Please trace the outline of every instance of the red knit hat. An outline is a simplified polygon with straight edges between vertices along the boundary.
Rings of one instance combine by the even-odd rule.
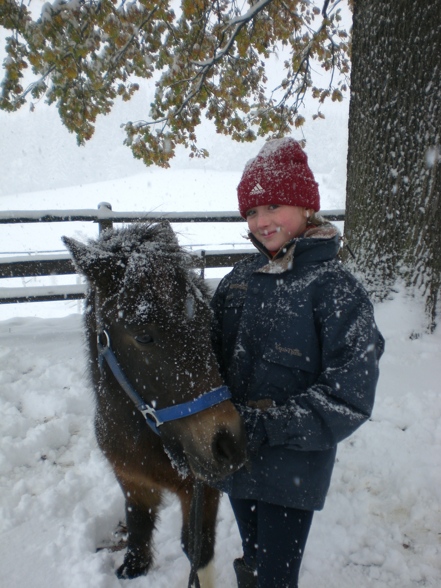
[[[245,218],[248,210],[256,206],[271,204],[280,204],[310,208],[317,212],[320,208],[320,197],[317,184],[307,162],[307,157],[298,142],[291,138],[283,138],[269,141],[263,146],[256,158],[247,163],[237,189],[240,215]]]

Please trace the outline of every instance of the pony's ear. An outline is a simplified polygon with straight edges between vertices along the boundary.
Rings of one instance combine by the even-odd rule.
[[[77,271],[86,277],[89,281],[97,286],[111,285],[117,274],[121,272],[121,264],[113,253],[101,249],[93,245],[86,245],[74,239],[63,236],[62,241],[70,252]]]
[[[163,218],[158,224],[161,228],[161,234],[160,232],[161,239],[168,243],[172,243],[178,245],[178,240],[176,234],[171,225],[169,221]]]

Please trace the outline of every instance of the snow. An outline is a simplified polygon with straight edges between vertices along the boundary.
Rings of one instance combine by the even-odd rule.
[[[95,551],[108,541],[124,516],[123,496],[93,437],[93,396],[88,386],[82,334],[81,301],[0,305],[0,433],[0,586],[18,588],[113,588],[118,586],[167,588],[187,586],[189,566],[180,548],[180,510],[174,498],[167,495],[155,538],[156,561],[148,577],[127,581],[118,580],[113,572],[122,562],[123,552]],[[438,587],[441,579],[439,494],[441,485],[441,406],[439,395],[441,376],[441,335],[439,329],[432,335],[425,333],[422,307],[399,287],[390,300],[376,306],[376,319],[387,341],[373,418],[341,445],[326,508],[315,516],[301,574],[301,588],[385,588]],[[257,153],[262,143],[237,145],[205,128],[204,134],[213,158],[194,162],[180,154],[170,170],[145,169],[120,147],[119,121],[124,120],[122,106],[98,125],[97,134],[87,148],[77,148],[73,137],[61,128],[54,113],[40,103],[34,113],[1,114],[0,164],[2,169],[1,210],[40,210],[92,209],[104,200],[112,203],[114,211],[211,211],[236,209],[235,189],[245,162]],[[347,106],[329,105],[325,121],[306,124],[308,162],[319,180],[323,209],[344,208]],[[94,223],[0,225],[1,251],[7,256],[34,251],[63,251],[60,238],[63,234],[82,240],[97,233]],[[239,537],[227,499],[223,497],[219,515],[215,569],[216,588],[236,586],[231,562],[241,554]],[[180,242],[195,250],[204,245],[244,248],[244,223],[218,224],[177,224]],[[35,280],[19,279],[10,286],[35,286]],[[61,289],[60,278],[49,278],[49,284]],[[136,101],[129,106],[134,111],[142,105]]]
[[[2,435],[1,440],[0,475],[1,494],[0,575],[5,586],[40,588],[114,587],[126,584],[112,574],[122,559],[122,552],[94,551],[109,538],[124,515],[122,495],[110,470],[96,446],[92,426],[93,401],[87,384],[80,313],[60,318],[15,317],[2,321],[0,338]],[[398,293],[395,298],[377,307],[377,318],[387,342],[375,410],[371,421],[341,445],[333,481],[325,509],[316,515],[304,560],[301,588],[370,586],[383,587],[438,586],[440,577],[439,514],[441,411],[439,396],[441,334],[408,338],[423,323],[415,302]],[[179,545],[180,512],[175,500],[168,495],[155,538],[156,564],[148,577],[131,581],[130,587],[185,586],[189,567]],[[231,562],[240,552],[240,543],[228,502],[223,498],[219,517],[216,568],[217,587],[235,586]]]

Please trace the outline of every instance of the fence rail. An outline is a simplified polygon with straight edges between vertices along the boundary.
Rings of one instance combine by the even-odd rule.
[[[134,212],[114,212],[109,203],[101,203],[97,209],[69,210],[9,211],[0,211],[0,224],[14,224],[86,221],[97,223],[100,231],[111,228],[113,223],[154,222],[167,219],[172,223],[215,223],[245,222],[238,212],[164,212],[159,214]],[[30,255],[19,255],[0,257],[0,278],[13,278],[72,275],[76,273],[73,263],[68,253],[51,253],[45,254],[37,253]],[[70,284],[71,285],[25,287],[0,287],[0,304],[41,301],[72,300],[84,298],[86,293],[86,284]],[[205,268],[220,268],[231,267],[238,261],[253,252],[253,250],[236,248],[227,250],[203,250],[191,252],[195,267],[200,269],[203,275]],[[332,221],[344,221],[345,210],[333,210],[331,211],[321,211],[321,215]]]
[[[101,203],[98,209],[58,210],[49,211],[45,210],[25,211],[20,210],[14,211],[0,211],[0,224],[25,223],[56,222],[91,221],[99,224],[111,222],[121,223],[140,222],[156,222],[162,220],[168,220],[173,223],[196,222],[245,222],[238,211],[178,212],[145,213],[137,212],[119,212],[113,211],[108,203]],[[320,211],[320,215],[331,221],[343,221],[345,216],[345,210],[326,210]]]

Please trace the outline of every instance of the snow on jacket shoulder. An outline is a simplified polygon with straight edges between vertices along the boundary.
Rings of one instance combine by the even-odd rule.
[[[378,361],[383,351],[384,341],[375,324],[372,305],[363,287],[336,259],[339,247],[338,235],[328,230],[308,237],[298,239],[272,262],[260,253],[238,264],[220,283],[212,302],[214,312],[213,341],[223,376],[232,393],[234,402],[241,406],[259,406],[259,402],[272,401],[272,407],[265,411],[257,411],[260,449],[252,459],[251,472],[244,468],[227,479],[223,489],[239,498],[255,498],[299,508],[317,509],[322,507],[330,481],[337,443],[350,435],[369,418],[372,411],[378,377]]]

